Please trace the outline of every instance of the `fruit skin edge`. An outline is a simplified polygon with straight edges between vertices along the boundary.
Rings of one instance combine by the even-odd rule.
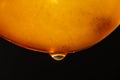
[[[38,50],[33,48],[19,43],[15,41],[9,39],[2,35],[0,35],[0,39],[1,38],[19,47],[29,50],[39,52],[50,54],[52,55],[53,54],[58,53],[56,54],[61,53],[65,53],[66,55],[69,54],[74,53],[79,51],[86,50],[86,49],[92,47],[90,46],[85,48],[81,50],[81,49],[69,52],[55,52],[55,53],[51,51],[39,50],[41,49]],[[91,46],[93,46],[97,44],[96,42],[94,45]]]
[[[47,51],[40,49],[42,50],[38,49],[40,50],[36,49],[35,49],[24,44],[21,44],[15,41],[11,40],[0,34],[0,38],[2,38],[7,41],[11,43],[15,44],[15,45],[28,50],[39,52],[48,54],[52,57],[51,58],[57,61],[59,61],[64,60],[64,59],[68,54],[75,53],[79,51],[82,51],[92,47],[93,46],[97,44],[107,37],[108,36],[118,27],[119,27],[119,23],[117,26],[117,27],[112,28],[112,30],[107,34],[101,37],[102,38],[97,41],[96,40],[96,44],[95,42],[94,44],[87,47],[86,48],[73,51],[69,52],[61,52],[63,53],[59,52],[55,52],[53,51],[54,52],[50,51],[45,50]],[[56,54],[61,55],[63,55],[63,58],[62,56],[60,60],[60,58],[58,59],[59,58],[54,58],[54,54],[55,56]]]
[[[54,54],[54,52],[42,50],[38,49],[40,50],[35,49],[24,44],[24,45],[15,41],[11,40],[0,34],[0,38],[2,38],[7,41],[15,45],[28,50],[39,52],[50,54]],[[65,54],[74,53],[80,51],[86,50],[87,49],[97,44],[102,41],[102,40],[106,38],[106,36],[109,36],[110,34],[104,36],[102,36],[104,37],[92,45],[87,47],[83,49],[76,50],[74,51],[68,52]],[[55,52],[58,53],[62,53],[60,52]],[[114,30],[111,32],[110,32],[111,34]],[[64,51],[63,53],[65,53]],[[116,26],[116,28],[117,28],[117,27]]]
[[[23,48],[34,51],[40,52],[47,53],[46,51],[34,49],[34,48],[24,45],[21,44],[15,41],[9,39],[2,35],[0,35],[0,38],[2,38],[7,41],[13,44],[15,44],[15,45],[20,47]]]

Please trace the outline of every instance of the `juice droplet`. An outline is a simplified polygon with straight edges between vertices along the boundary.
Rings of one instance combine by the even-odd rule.
[[[57,61],[63,60],[66,56],[66,54],[57,53],[55,54],[50,54],[53,59]]]

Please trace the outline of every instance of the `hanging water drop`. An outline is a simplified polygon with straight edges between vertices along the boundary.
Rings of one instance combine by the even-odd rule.
[[[50,54],[53,59],[57,61],[63,60],[66,56],[66,54],[56,53],[58,54]]]

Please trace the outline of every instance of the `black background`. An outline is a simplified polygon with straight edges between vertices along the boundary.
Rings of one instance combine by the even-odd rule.
[[[66,80],[70,79],[75,80],[110,80],[108,79],[115,80],[120,80],[119,76],[120,70],[119,72],[120,64],[120,60],[119,56],[120,52],[120,27],[118,27],[118,28],[102,41],[94,46],[90,48],[83,51],[77,52],[75,54],[71,54],[67,56],[64,60],[57,62],[59,61],[55,61],[47,54],[41,53],[25,49],[15,45],[1,38],[0,39],[0,80],[54,80],[52,79],[59,80]]]

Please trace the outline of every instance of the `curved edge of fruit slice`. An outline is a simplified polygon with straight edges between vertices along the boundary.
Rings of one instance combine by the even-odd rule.
[[[19,43],[13,40],[9,39],[4,35],[1,35],[0,33],[0,38],[1,38],[15,45],[25,49],[38,52],[47,53],[49,53],[47,51],[43,50],[38,50],[24,44]]]
[[[66,57],[67,53],[62,53],[56,52],[53,50],[48,51],[42,50],[37,50],[25,45],[23,45],[15,41],[9,39],[2,35],[0,35],[0,38],[2,38],[8,41],[9,42],[14,44],[20,47],[30,50],[38,52],[46,53],[50,55],[54,60],[58,61],[62,60]]]

